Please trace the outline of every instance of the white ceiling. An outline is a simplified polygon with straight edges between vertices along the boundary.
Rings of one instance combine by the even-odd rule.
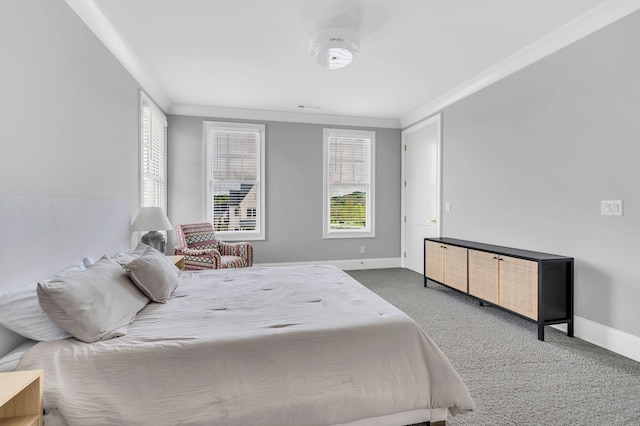
[[[132,73],[164,110],[170,113],[243,117],[290,118],[294,121],[331,121],[332,116],[355,118],[375,124],[404,127],[435,112],[450,103],[550,53],[639,8],[637,0],[274,0],[65,0]],[[316,31],[331,26],[349,27],[360,35],[360,52],[350,66],[338,70],[321,69],[309,55],[309,41]],[[319,109],[299,109],[299,105],[319,106]]]

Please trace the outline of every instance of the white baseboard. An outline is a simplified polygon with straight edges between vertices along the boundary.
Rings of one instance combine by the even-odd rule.
[[[630,334],[592,321],[578,316],[574,316],[574,336],[636,361],[640,362],[640,337],[635,336]],[[566,332],[566,325],[552,326]]]
[[[290,262],[253,264],[256,266],[281,266],[296,265],[311,264],[315,265],[322,264],[327,264],[335,266],[343,270],[374,269],[393,268],[397,268],[401,267],[401,258],[378,258],[374,259],[360,259],[338,260],[316,261]]]

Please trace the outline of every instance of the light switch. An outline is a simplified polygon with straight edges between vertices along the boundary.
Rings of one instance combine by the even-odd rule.
[[[450,212],[451,210],[451,206],[450,202],[446,202],[445,205],[445,210],[446,212]]]
[[[623,216],[623,200],[602,200],[601,203],[601,215],[606,215]]]

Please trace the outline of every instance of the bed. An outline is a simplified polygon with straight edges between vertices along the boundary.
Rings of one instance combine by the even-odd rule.
[[[408,316],[379,297],[336,268],[328,265],[252,267],[251,268],[181,273],[177,287],[165,303],[149,303],[139,311],[124,336],[87,344],[72,338],[37,343],[20,356],[18,369],[43,369],[45,380],[44,398],[46,425],[139,424],[168,425],[182,424],[205,425],[396,425],[445,420],[448,413],[459,414],[474,409],[473,402],[465,385],[441,351]]]

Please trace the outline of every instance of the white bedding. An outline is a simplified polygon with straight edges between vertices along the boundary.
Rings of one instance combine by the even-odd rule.
[[[329,266],[259,267],[183,274],[180,285],[168,303],[148,305],[140,312],[124,337],[89,344],[72,339],[39,343],[24,354],[18,369],[45,369],[44,405],[69,425],[137,424],[154,425],[332,425],[423,409],[448,408],[453,415],[472,410],[474,405],[466,387],[440,350],[408,316],[336,268]]]

